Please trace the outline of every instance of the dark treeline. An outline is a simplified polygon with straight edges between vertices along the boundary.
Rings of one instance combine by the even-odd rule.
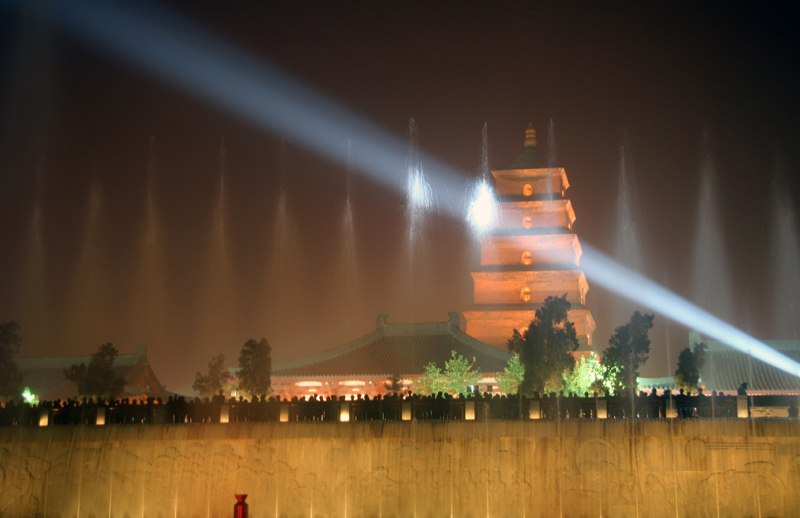
[[[659,394],[654,390],[649,394],[642,392],[637,397],[548,394],[529,397],[481,394],[455,398],[449,395],[421,396],[417,394],[365,397],[349,400],[335,396],[285,400],[278,397],[228,400],[220,396],[210,399],[171,397],[165,402],[158,399],[97,401],[93,399],[45,401],[35,404],[6,403],[0,409],[0,426],[20,426],[102,424],[151,424],[304,421],[425,420],[581,419],[610,418],[620,419],[697,418],[734,418],[738,416],[738,396],[710,395]],[[791,396],[756,396],[746,398],[748,406],[794,407],[797,399]]]

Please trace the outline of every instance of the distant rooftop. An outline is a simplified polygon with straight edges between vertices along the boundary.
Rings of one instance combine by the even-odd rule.
[[[350,343],[317,354],[278,363],[273,366],[273,376],[364,376],[421,375],[426,365],[433,361],[441,368],[450,357],[453,350],[470,360],[474,357],[476,366],[483,373],[501,372],[512,354],[474,339],[459,329],[459,315],[451,311],[449,321],[429,323],[408,323],[392,324],[387,322],[387,314],[378,316],[376,330]]]
[[[38,395],[41,400],[67,399],[76,397],[77,391],[75,384],[65,379],[64,371],[70,369],[71,365],[89,364],[93,356],[38,357],[20,357],[13,359],[23,376],[23,386],[29,387],[32,393]],[[145,396],[164,397],[169,394],[157,379],[147,360],[146,345],[137,345],[135,354],[118,354],[113,365],[114,371],[125,379],[126,385],[122,397]]]
[[[707,357],[701,372],[701,378],[706,387],[706,392],[715,391],[735,392],[743,382],[748,383],[748,394],[800,394],[800,378],[792,375],[719,341],[704,339],[708,346]],[[784,355],[796,361],[800,361],[800,340],[765,340],[764,343]],[[693,344],[701,338],[697,332],[691,332],[689,342]]]

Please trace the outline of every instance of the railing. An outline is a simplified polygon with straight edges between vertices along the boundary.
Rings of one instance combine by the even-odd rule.
[[[385,421],[425,420],[430,421],[467,420],[576,419],[740,418],[749,417],[751,407],[796,408],[797,396],[658,395],[581,397],[552,395],[543,397],[489,396],[472,396],[467,398],[406,396],[392,396],[350,400],[326,398],[282,400],[278,398],[247,400],[215,398],[211,400],[172,398],[165,403],[151,398],[147,401],[117,401],[95,402],[91,400],[42,402],[37,405],[8,403],[0,407],[0,426],[106,425],[254,422]]]

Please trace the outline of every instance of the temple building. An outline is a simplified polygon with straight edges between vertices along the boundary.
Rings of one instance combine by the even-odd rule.
[[[386,314],[378,315],[375,331],[346,344],[317,354],[274,364],[272,374],[272,387],[275,394],[283,398],[317,396],[335,396],[350,399],[354,397],[384,395],[391,392],[393,376],[403,385],[398,392],[413,390],[413,382],[423,374],[426,365],[432,362],[442,369],[453,351],[470,360],[483,376],[475,389],[483,392],[497,389],[495,376],[502,371],[511,357],[510,353],[487,345],[465,334],[460,328],[460,319],[458,313],[450,312],[448,321],[423,323],[388,323]]]
[[[66,380],[64,372],[73,365],[88,364],[92,361],[92,355],[86,356],[40,357],[20,357],[13,359],[23,376],[23,386],[28,388],[40,401],[64,400],[77,397],[77,389],[74,383]],[[134,354],[118,354],[113,365],[113,370],[126,381],[119,398],[125,398],[143,400],[149,397],[166,399],[174,393],[166,390],[165,386],[161,384],[147,359],[147,350],[145,345],[137,344]]]
[[[483,342],[504,349],[515,328],[521,332],[528,327],[537,310],[548,296],[566,295],[571,305],[568,318],[574,323],[582,351],[591,350],[595,321],[585,303],[589,287],[579,262],[582,250],[573,228],[575,217],[572,205],[566,194],[569,184],[564,168],[550,165],[538,151],[535,130],[530,124],[526,131],[523,152],[505,167],[492,171],[499,210],[498,219],[493,229],[481,239],[480,267],[472,273],[474,284],[474,304],[463,312],[467,334]]]

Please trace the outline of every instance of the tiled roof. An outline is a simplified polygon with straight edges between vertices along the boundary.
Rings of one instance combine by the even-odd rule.
[[[721,342],[705,340],[709,347],[704,365],[701,374],[701,378],[706,387],[706,392],[715,391],[735,392],[743,382],[748,383],[748,394],[795,393],[800,393],[800,378],[788,373],[729,346]],[[800,361],[800,340],[772,340],[763,342],[786,356],[796,361]]]
[[[386,315],[379,316],[376,330],[352,342],[318,354],[278,363],[273,366],[273,376],[332,376],[365,375],[388,376],[393,374],[408,375],[422,375],[425,365],[434,361],[440,368],[450,359],[452,349],[469,359],[475,358],[475,365],[484,373],[502,372],[511,354],[478,341],[460,330],[458,326],[459,318],[457,313],[450,313],[450,318],[447,322],[404,324],[390,324],[386,322]]]
[[[23,376],[23,386],[27,387],[42,400],[66,399],[75,397],[77,393],[75,384],[65,379],[64,372],[74,364],[78,365],[84,363],[88,365],[92,358],[91,356],[37,357],[21,357],[13,359]],[[146,359],[146,346],[137,344],[135,353],[126,355],[122,354],[117,355],[113,368],[116,373],[124,378],[128,385],[125,389],[126,394],[135,395],[141,393],[141,388],[133,386],[143,375],[147,369],[151,370],[152,378],[159,384]],[[163,386],[152,388],[157,391],[163,391]]]

